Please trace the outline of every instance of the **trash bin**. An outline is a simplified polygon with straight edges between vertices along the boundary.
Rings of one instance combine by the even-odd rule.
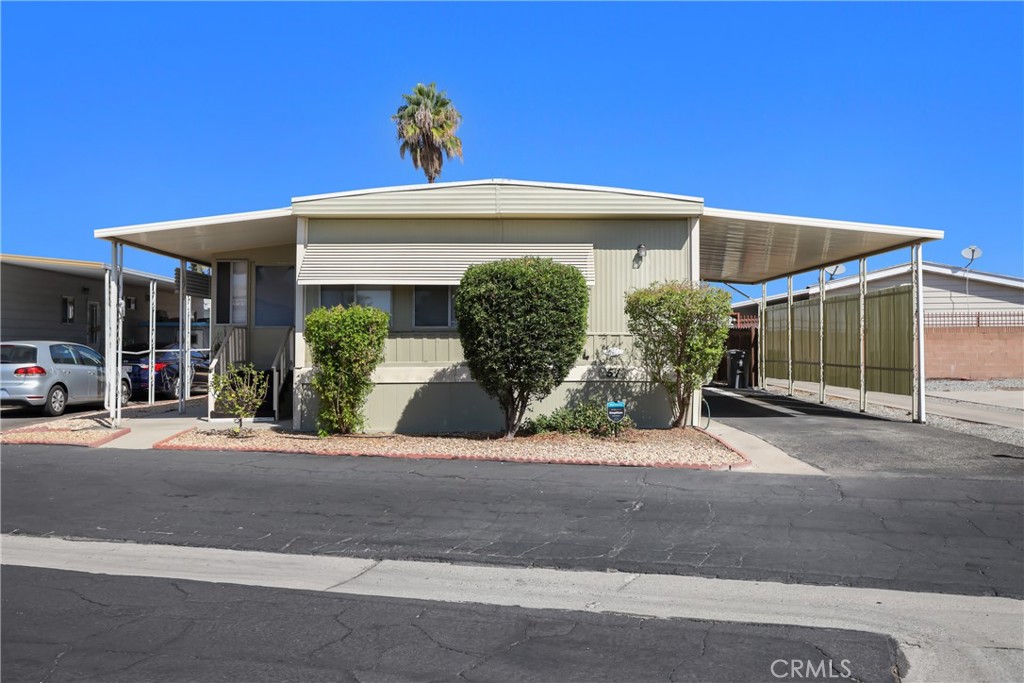
[[[733,349],[728,351],[728,387],[736,389],[743,389],[748,388],[747,374],[746,370],[747,364],[747,352],[739,349]]]

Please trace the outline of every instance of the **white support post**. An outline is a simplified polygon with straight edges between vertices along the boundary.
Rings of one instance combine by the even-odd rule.
[[[922,250],[924,246],[920,243],[912,247],[913,279],[913,307],[914,311],[913,320],[914,329],[913,336],[914,347],[913,354],[914,363],[913,382],[913,421],[924,424],[927,420],[926,411],[925,388],[926,377],[925,368],[924,319]]]
[[[115,242],[112,245],[110,269],[105,272],[105,383],[104,403],[109,413],[111,427],[120,428],[122,414],[121,405],[122,331],[124,314],[123,305],[123,246]]]
[[[700,217],[695,217],[690,220],[690,226],[688,243],[689,271],[689,278],[691,282],[700,283]],[[702,387],[698,387],[690,397],[690,414],[684,424],[688,423],[699,428],[703,403]]]
[[[185,308],[184,345],[183,354],[185,361],[183,373],[183,390],[180,399],[180,406],[183,413],[185,409],[185,403],[191,396],[192,375],[191,358],[192,312],[192,297],[188,294],[187,287],[184,298]]]
[[[765,355],[766,345],[764,339],[764,335],[766,324],[766,282],[761,282],[761,298],[759,304],[758,337],[758,389],[765,390],[765,380],[767,376],[765,365]]]
[[[819,394],[818,399],[821,404],[825,403],[825,356],[824,352],[825,342],[825,271],[822,267],[819,271]]]
[[[787,386],[787,394],[792,397],[794,393],[793,362],[793,277],[788,275],[787,280]]]
[[[178,341],[178,375],[177,379],[178,397],[178,412],[182,415],[185,411],[185,378],[188,372],[187,358],[185,354],[186,298],[185,291],[186,261],[182,258],[179,263],[178,304],[179,321],[177,337]]]
[[[305,299],[305,287],[300,285],[296,281],[295,296],[295,314],[293,347],[292,414],[293,429],[297,431],[302,427],[302,406],[299,377],[299,369],[304,368],[306,363],[306,346],[304,340]],[[296,227],[296,262],[295,273],[297,278],[302,267],[305,251],[308,244],[308,218],[299,216]]]
[[[115,281],[112,274],[114,246],[112,250],[111,267],[104,270],[104,357],[105,361],[104,376],[104,407],[108,412],[112,427],[115,416],[113,405],[114,401],[113,394],[113,378],[118,376],[115,372],[115,362],[114,343],[115,339],[114,324],[116,313]]]
[[[866,258],[860,258],[859,263],[859,339],[858,343],[859,355],[859,412],[866,412],[867,405],[866,396],[866,337],[865,333],[866,327],[866,314],[865,301],[867,286],[867,267]]]
[[[155,280],[149,281],[149,316],[148,339],[148,367],[147,371],[148,381],[147,404],[152,405],[155,401],[155,356],[156,334],[156,326],[157,284]]]

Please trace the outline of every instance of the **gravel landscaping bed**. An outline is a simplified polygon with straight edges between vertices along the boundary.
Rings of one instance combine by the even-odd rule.
[[[677,467],[701,469],[725,469],[748,465],[748,460],[701,430],[633,430],[616,438],[597,438],[573,435],[547,434],[532,436],[518,436],[510,442],[493,435],[406,436],[390,434],[319,437],[310,434],[278,430],[251,430],[242,438],[231,436],[231,430],[200,431],[191,429],[157,444],[153,448],[180,450],[235,450],[334,455],[362,455],[421,458],[497,460],[503,461],[638,466]]]
[[[38,444],[96,446],[102,445],[131,431],[128,429],[111,430],[103,421],[93,418],[75,418],[51,422],[41,426],[28,426],[0,433],[0,444]]]

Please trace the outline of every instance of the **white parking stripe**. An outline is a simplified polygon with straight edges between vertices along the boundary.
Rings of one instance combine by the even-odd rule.
[[[693,618],[706,620],[799,625],[889,633],[899,642],[911,665],[906,681],[1019,681],[1024,665],[1024,603],[1014,599],[672,576],[448,564],[433,562],[374,560],[142,544],[5,535],[0,538],[2,564],[112,575],[154,577],[434,601],[619,613],[660,618]]]

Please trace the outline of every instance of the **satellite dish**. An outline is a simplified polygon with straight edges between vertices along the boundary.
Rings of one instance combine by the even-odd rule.
[[[829,274],[829,280],[831,281],[836,275],[840,275],[846,272],[845,266],[842,264],[838,264],[825,269],[825,272]]]
[[[970,261],[972,261],[982,256],[983,252],[980,248],[974,245],[971,245],[962,250],[961,253],[962,256]]]

